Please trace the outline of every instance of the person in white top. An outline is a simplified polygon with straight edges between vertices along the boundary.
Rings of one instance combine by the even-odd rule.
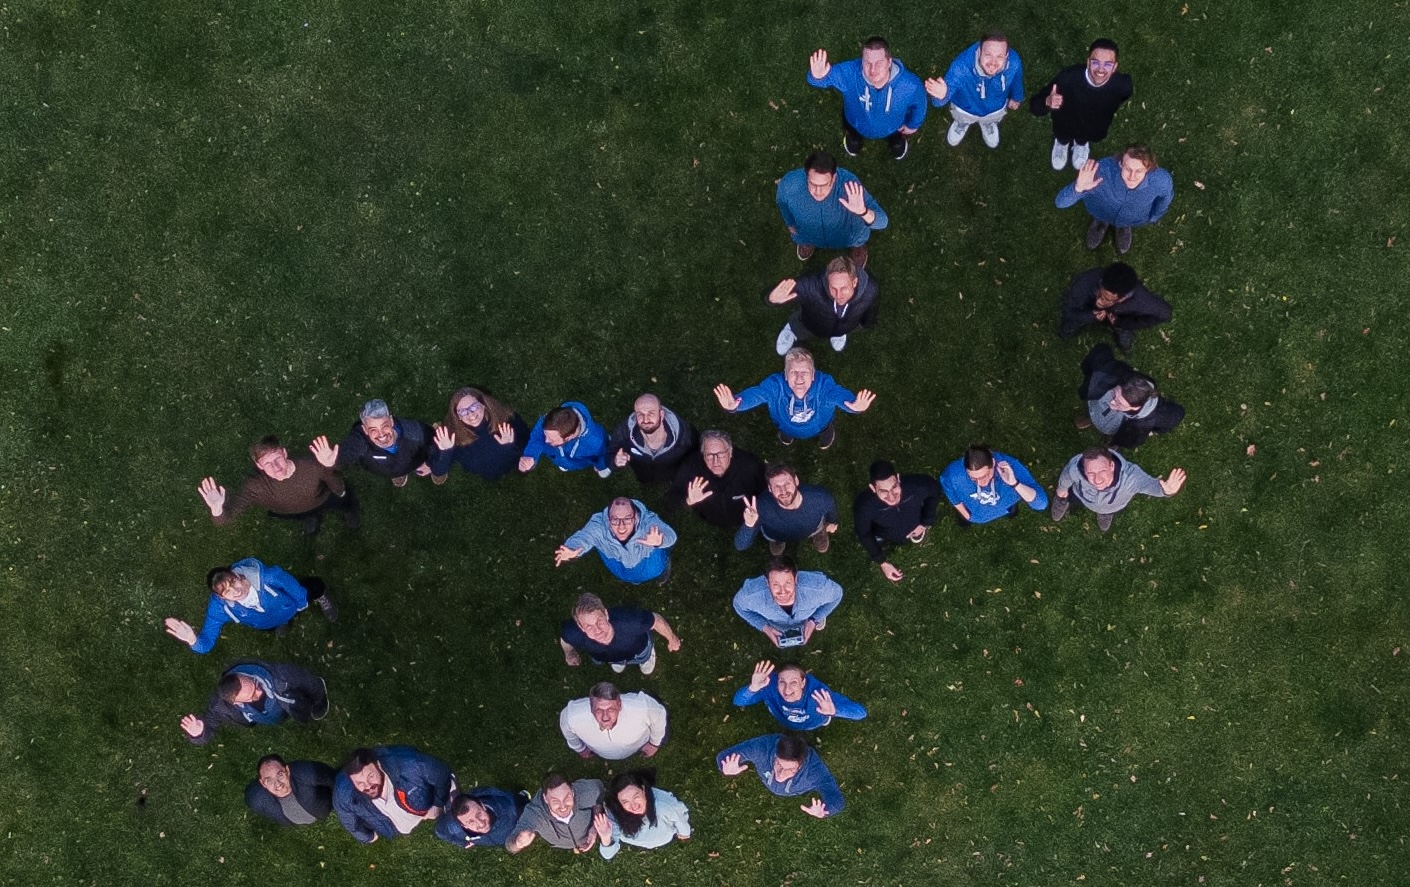
[[[596,756],[609,760],[624,760],[638,753],[648,757],[653,756],[664,742],[667,728],[667,710],[660,702],[643,692],[622,694],[611,682],[600,682],[592,688],[588,697],[571,700],[560,713],[560,729],[570,749],[586,759]]]

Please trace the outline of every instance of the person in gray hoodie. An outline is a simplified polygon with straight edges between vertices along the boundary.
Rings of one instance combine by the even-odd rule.
[[[555,554],[555,567],[581,556],[595,548],[609,572],[623,581],[638,584],[653,580],[663,585],[669,579],[670,571],[669,549],[677,542],[676,532],[639,500],[618,496],[606,509],[593,515],[585,525],[559,546]]]
[[[519,818],[518,830],[505,844],[507,851],[515,855],[528,847],[536,837],[541,837],[552,847],[582,853],[592,849],[598,839],[593,824],[594,817],[603,810],[603,782],[595,779],[582,779],[570,783],[563,775],[555,773],[546,777],[540,789],[530,801]]]
[[[644,393],[636,399],[632,413],[614,431],[608,443],[608,450],[615,468],[630,467],[639,482],[645,485],[664,483],[673,479],[679,467],[697,448],[697,436],[694,427],[662,404],[656,394]]]
[[[1167,479],[1153,477],[1117,452],[1103,447],[1092,447],[1070,459],[1060,474],[1051,510],[1052,519],[1056,522],[1067,516],[1072,499],[1096,514],[1099,528],[1104,533],[1110,528],[1114,515],[1124,509],[1137,494],[1161,498],[1173,496],[1183,487],[1187,476],[1182,468],[1173,468]]]

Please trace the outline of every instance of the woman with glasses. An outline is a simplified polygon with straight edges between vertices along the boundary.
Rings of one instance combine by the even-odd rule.
[[[451,396],[445,421],[436,426],[431,461],[432,475],[444,476],[454,464],[491,482],[514,470],[528,440],[528,427],[519,415],[482,390],[474,387],[462,387]]]

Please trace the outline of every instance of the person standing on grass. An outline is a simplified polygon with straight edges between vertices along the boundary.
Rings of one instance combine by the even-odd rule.
[[[392,839],[409,834],[423,822],[436,820],[456,789],[456,776],[444,762],[408,746],[380,746],[354,749],[335,781],[333,804],[341,824],[359,843],[368,844],[380,838]]]
[[[618,469],[630,466],[638,481],[644,485],[664,483],[673,479],[678,469],[697,448],[695,427],[662,404],[656,394],[644,393],[634,401],[633,412],[614,431],[609,441],[608,450],[612,455],[612,465]]]
[[[518,464],[519,471],[525,474],[534,468],[540,456],[545,456],[562,471],[573,471],[591,467],[604,479],[612,474],[607,459],[607,435],[603,427],[594,421],[586,406],[578,402],[568,401],[540,417],[530,432],[527,444]]]
[[[584,555],[587,551],[595,549],[608,570],[619,579],[636,584],[654,580],[663,586],[669,579],[671,570],[669,550],[677,540],[675,531],[646,507],[640,500],[618,497],[607,508],[593,516],[584,527],[569,537],[555,552],[555,568]]]
[[[202,629],[198,636],[190,624],[171,616],[164,620],[165,632],[201,655],[209,652],[217,641],[224,625],[231,622],[260,630],[273,630],[281,638],[287,630],[288,623],[312,601],[317,604],[330,623],[336,621],[337,609],[326,594],[326,584],[317,577],[296,578],[281,568],[265,564],[253,558],[246,558],[230,566],[213,569],[207,574],[207,584],[211,591]]]
[[[260,759],[257,764],[257,779],[248,783],[245,792],[245,804],[251,811],[280,826],[295,827],[315,824],[325,819],[332,812],[332,797],[337,771],[322,762],[307,760],[285,761],[280,755],[270,754]]]
[[[653,757],[667,738],[668,711],[660,702],[643,692],[622,694],[618,688],[609,682],[600,682],[592,687],[587,697],[571,700],[560,713],[559,727],[568,747],[584,759],[596,757],[611,761],[625,760],[639,753],[646,757]]]
[[[794,304],[793,314],[775,339],[778,356],[784,356],[800,338],[828,338],[834,351],[842,351],[846,346],[849,334],[859,328],[872,329],[876,324],[879,290],[876,280],[845,256],[830,260],[823,272],[796,279],[785,279],[775,286],[765,298],[770,305]]]
[[[1076,275],[1063,296],[1060,318],[1059,334],[1063,338],[1073,338],[1088,326],[1100,325],[1112,330],[1114,341],[1123,353],[1129,354],[1134,344],[1135,332],[1169,322],[1173,313],[1170,305],[1165,299],[1146,288],[1133,268],[1121,261],[1102,268],[1092,268]]]
[[[870,485],[855,497],[853,507],[854,531],[863,548],[888,580],[898,583],[905,575],[885,556],[884,545],[906,543],[921,544],[935,522],[937,506],[941,498],[941,487],[933,477],[923,474],[900,475],[893,463],[882,460],[872,463],[869,470]]]
[[[621,606],[608,609],[597,595],[585,592],[576,600],[571,619],[562,622],[560,643],[567,665],[575,667],[581,664],[580,650],[586,652],[593,664],[609,664],[614,672],[623,673],[628,665],[639,665],[643,675],[650,675],[656,667],[657,658],[651,635],[653,631],[666,640],[668,652],[679,652],[682,641],[667,621],[657,613],[634,607]]]
[[[210,511],[213,523],[218,526],[226,525],[252,506],[264,508],[271,517],[300,522],[306,536],[319,532],[324,512],[338,511],[349,530],[360,527],[360,511],[357,497],[338,472],[322,465],[308,455],[291,458],[276,436],[268,435],[251,444],[249,453],[258,473],[247,477],[227,510],[227,492],[213,477],[205,477],[199,486],[198,492]]]
[[[772,734],[755,738],[726,749],[717,755],[717,768],[728,778],[743,773],[752,765],[765,787],[773,794],[784,797],[794,797],[815,792],[819,795],[799,808],[809,815],[820,819],[838,815],[845,808],[845,799],[837,782],[818,754],[801,739],[790,735]]]
[[[224,671],[203,715],[187,714],[180,720],[180,726],[191,742],[198,745],[208,744],[217,730],[224,726],[244,726],[277,725],[290,718],[300,722],[323,719],[329,709],[326,681],[300,666],[251,660],[245,660],[234,664]]]
[[[655,787],[655,770],[635,770],[618,774],[609,782],[604,796],[605,810],[594,815],[594,828],[597,833],[599,851],[603,859],[613,859],[623,844],[645,849],[657,849],[678,841],[688,841],[692,835],[688,808],[672,794]]]
[[[546,777],[538,793],[534,795],[520,817],[516,831],[506,843],[506,849],[513,854],[521,852],[537,838],[542,838],[548,845],[557,849],[571,850],[576,854],[590,851],[598,839],[594,824],[595,817],[603,811],[603,782],[595,779],[583,779],[570,782],[560,774],[554,773]]]
[[[956,511],[959,525],[964,528],[974,524],[986,524],[1003,518],[1016,517],[1020,503],[1040,512],[1048,508],[1048,498],[1042,487],[1023,464],[1007,454],[995,452],[982,443],[968,446],[962,458],[949,464],[939,478],[947,499]]]
[[[764,634],[777,649],[807,645],[815,632],[825,629],[828,617],[841,602],[843,595],[842,587],[819,571],[799,571],[791,558],[777,556],[771,558],[764,574],[745,581],[733,599],[733,606],[737,614],[753,628]]]
[[[445,475],[434,475],[429,462],[433,430],[424,422],[393,417],[385,400],[373,399],[366,402],[360,414],[360,422],[354,424],[339,444],[330,446],[327,436],[319,436],[310,444],[310,450],[319,463],[328,468],[345,468],[350,465],[357,465],[372,474],[389,478],[395,487],[404,487],[413,471],[419,476],[431,475],[437,485],[446,481]]]
[[[1078,393],[1087,405],[1078,412],[1076,423],[1079,429],[1095,427],[1110,447],[1130,449],[1139,446],[1153,436],[1174,430],[1183,421],[1185,410],[1181,404],[1160,396],[1153,379],[1136,371],[1131,365],[1117,359],[1108,344],[1103,342],[1093,347],[1081,364],[1084,378]]]
[[[857,156],[865,140],[886,140],[893,160],[903,160],[908,152],[908,138],[918,130],[924,121],[927,110],[926,94],[920,78],[892,56],[887,41],[881,36],[871,36],[861,44],[861,58],[830,64],[826,49],[818,48],[810,58],[807,82],[811,87],[836,90],[842,95],[843,145],[848,156]]]
[[[1051,116],[1054,141],[1050,157],[1052,168],[1060,172],[1071,158],[1073,170],[1080,170],[1090,158],[1090,146],[1106,138],[1117,110],[1134,94],[1130,75],[1117,72],[1118,62],[1117,43],[1105,37],[1091,42],[1085,64],[1073,65],[1063,69],[1029,99],[1029,110],[1036,116]]]
[[[865,388],[856,394],[838,384],[830,375],[816,371],[813,355],[803,347],[793,347],[784,356],[784,372],[770,375],[756,385],[741,391],[737,397],[728,386],[722,383],[713,390],[721,407],[730,413],[743,412],[764,404],[777,428],[779,443],[788,447],[797,439],[818,439],[820,448],[826,450],[832,446],[836,437],[834,417],[838,408],[852,414],[864,413],[875,401],[875,394]]]
[[[519,415],[482,390],[474,387],[461,387],[451,396],[445,420],[435,427],[430,462],[432,477],[446,477],[453,465],[459,465],[464,471],[478,475],[487,481],[494,481],[514,471],[527,443],[529,432],[528,426]]]
[[[686,459],[679,469],[667,495],[668,506],[674,510],[688,508],[712,526],[733,530],[742,526],[746,499],[757,495],[765,489],[764,462],[752,452],[735,448],[729,435],[723,431],[711,429],[701,434],[700,450]]]
[[[1085,241],[1088,250],[1100,248],[1109,227],[1115,229],[1114,242],[1118,254],[1126,254],[1131,248],[1134,228],[1155,224],[1170,208],[1174,193],[1173,178],[1169,172],[1158,167],[1155,155],[1146,145],[1131,144],[1121,153],[1098,161],[1089,159],[1077,174],[1076,180],[1058,193],[1054,203],[1061,210],[1082,202],[1092,217]]]
[[[438,817],[435,832],[436,837],[462,849],[473,849],[477,847],[503,847],[515,830],[521,814],[529,799],[528,793],[523,791],[513,794],[494,787],[480,786],[454,795],[448,804],[444,814]]]
[[[834,717],[850,720],[862,720],[868,716],[865,707],[832,690],[824,683],[798,665],[789,664],[775,670],[774,663],[764,659],[756,664],[749,684],[739,689],[733,699],[735,706],[743,708],[762,702],[771,715],[786,729],[801,731],[813,731],[829,724]]]
[[[1108,531],[1116,514],[1126,508],[1137,494],[1161,498],[1173,496],[1184,486],[1187,476],[1183,468],[1173,468],[1167,479],[1153,477],[1117,452],[1104,447],[1092,447],[1073,457],[1061,472],[1051,510],[1053,522],[1063,521],[1073,500],[1097,515],[1098,526],[1103,533]]]
[[[944,77],[927,79],[924,85],[933,105],[938,108],[949,104],[953,121],[947,133],[947,143],[953,147],[958,146],[973,124],[979,124],[984,143],[991,149],[997,148],[1000,140],[999,124],[1009,111],[1016,110],[1024,100],[1023,67],[1018,53],[1010,48],[1007,37],[1001,32],[995,31],[986,34],[956,57]]]
[[[741,551],[748,549],[760,533],[768,541],[771,555],[782,555],[788,543],[809,539],[818,553],[826,553],[830,546],[830,535],[838,530],[838,518],[835,498],[823,487],[800,484],[796,472],[788,465],[776,462],[766,470],[766,495],[746,499],[742,527],[736,532],[735,549]]]
[[[834,158],[827,151],[815,151],[806,158],[803,168],[790,171],[779,180],[776,193],[776,202],[800,260],[805,262],[819,249],[848,249],[848,256],[860,268],[865,268],[869,254],[868,241],[873,231],[884,229],[888,223],[888,216],[852,172],[838,167]]]

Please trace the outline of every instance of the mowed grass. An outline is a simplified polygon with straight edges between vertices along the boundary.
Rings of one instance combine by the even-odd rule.
[[[1410,40],[1402,8],[1380,5],[1087,3],[1080,7],[869,4],[198,4],[24,2],[0,8],[0,263],[7,293],[1,325],[0,749],[7,761],[0,884],[502,883],[571,879],[580,884],[1397,884],[1406,868],[1406,527],[1405,143],[1403,93]],[[1190,410],[1184,427],[1135,456],[1153,474],[1184,466],[1192,480],[1175,500],[1137,502],[1104,538],[1081,512],[1055,527],[1042,515],[965,532],[944,521],[925,546],[896,553],[905,581],[887,584],[843,529],[831,553],[800,557],[845,585],[844,605],[799,660],[872,711],[867,722],[830,725],[817,740],[849,800],[842,817],[817,823],[746,775],[729,781],[712,771],[717,750],[773,728],[763,711],[729,705],[766,646],[730,612],[729,597],[764,561],[683,515],[670,587],[623,588],[590,559],[554,570],[552,549],[614,494],[662,498],[629,478],[564,475],[547,467],[491,487],[457,473],[446,488],[349,477],[365,500],[365,528],[350,534],[334,518],[316,540],[252,514],[230,529],[211,526],[194,488],[207,473],[236,488],[253,437],[341,435],[367,396],[429,421],[462,383],[486,384],[529,418],[565,399],[582,399],[609,425],[647,388],[702,427],[720,426],[766,458],[785,455],[847,506],[874,457],[935,473],[977,439],[1019,456],[1046,485],[1088,440],[1070,427],[1085,340],[1056,339],[1057,301],[1071,274],[1113,258],[1083,250],[1084,213],[1054,209],[1048,126],[1020,111],[1005,122],[1000,150],[943,144],[947,114],[934,111],[901,165],[874,145],[848,162],[892,216],[871,260],[884,292],[880,326],[818,361],[845,384],[879,392],[870,413],[842,420],[836,448],[780,450],[763,415],[723,416],[708,392],[720,380],[739,388],[778,368],[771,341],[784,319],[759,293],[798,268],[773,206],[774,182],[815,146],[838,150],[838,97],[805,87],[806,55],[821,44],[840,60],[869,32],[885,33],[906,65],[928,77],[989,26],[1007,29],[1035,88],[1101,33],[1117,39],[1137,90],[1106,144],[1148,141],[1177,179],[1174,209],[1138,237],[1129,261],[1176,306],[1172,325],[1141,336],[1133,359]],[[661,783],[692,806],[692,843],[606,862],[548,851],[460,853],[426,835],[362,848],[333,823],[285,833],[247,815],[241,793],[262,753],[336,761],[357,744],[408,742],[450,761],[463,781],[531,788],[549,770],[603,776],[564,749],[556,712],[606,673],[562,665],[556,627],[582,589],[660,610],[686,640],[652,677],[622,676],[670,705],[673,736],[657,758]],[[198,617],[206,568],[249,555],[328,578],[343,618],[301,617],[285,641],[234,628],[203,658],[161,635],[162,616]],[[301,662],[328,677],[335,708],[318,726],[227,732],[204,749],[184,742],[176,721],[201,706],[223,664],[246,655]]]

